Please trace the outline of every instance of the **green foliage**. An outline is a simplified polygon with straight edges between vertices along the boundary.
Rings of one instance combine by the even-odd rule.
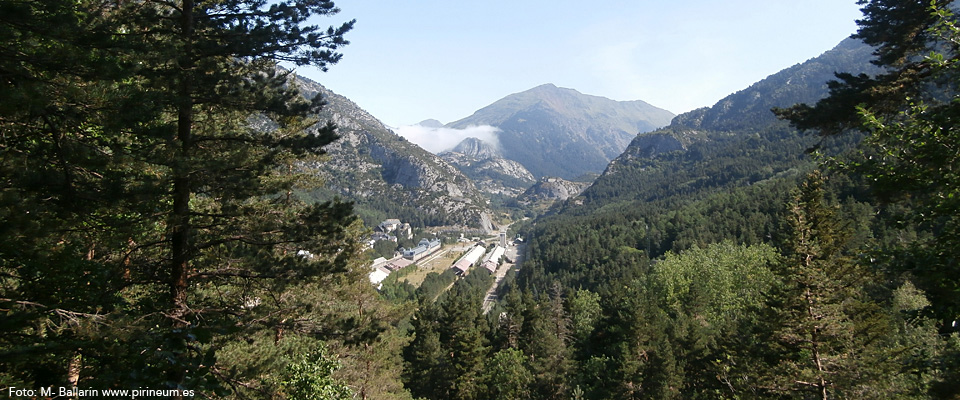
[[[348,203],[305,204],[291,193],[312,190],[318,182],[294,166],[318,160],[325,146],[336,138],[333,125],[318,125],[312,117],[323,100],[305,101],[278,62],[327,67],[337,62],[352,22],[326,29],[312,25],[306,20],[338,12],[331,1],[159,1],[111,2],[27,0],[0,4],[0,39],[2,48],[0,104],[0,216],[5,219],[0,247],[0,301],[6,317],[0,342],[0,379],[26,387],[43,386],[189,388],[210,397],[262,397],[282,366],[273,355],[244,366],[240,346],[255,354],[277,354],[287,338],[329,339],[341,351],[375,340],[392,318],[371,319],[380,303],[358,269],[360,227]],[[357,369],[348,361],[342,373]]]
[[[900,228],[912,229],[918,235],[913,239],[886,244],[882,251],[894,271],[909,271],[931,298],[938,315],[943,321],[953,321],[960,313],[960,304],[956,301],[960,285],[957,272],[958,202],[956,160],[956,121],[960,113],[957,103],[957,67],[960,56],[957,45],[958,31],[951,1],[901,2],[875,0],[864,3],[865,17],[856,36],[876,47],[874,63],[885,69],[876,76],[837,75],[841,80],[832,83],[831,95],[813,106],[798,105],[780,114],[798,128],[815,130],[825,135],[839,133],[851,129],[869,133],[858,156],[842,164],[849,171],[867,178],[879,199],[900,216]]]
[[[652,268],[651,286],[662,299],[664,309],[675,315],[683,314],[700,319],[706,324],[719,325],[742,318],[746,311],[759,305],[774,282],[774,277],[770,267],[778,262],[779,255],[775,249],[767,245],[737,246],[727,241],[701,249],[696,247],[677,254],[669,253]]]
[[[591,336],[596,328],[596,324],[601,315],[600,296],[596,293],[587,290],[581,289],[573,293],[573,295],[569,298],[570,320],[572,336],[580,343],[586,342]]]
[[[341,368],[340,363],[328,355],[328,351],[322,346],[315,351],[301,355],[290,361],[281,378],[281,389],[287,398],[294,400],[328,400],[353,399],[354,395],[346,384],[333,377],[334,372]]]
[[[534,389],[543,398],[560,398],[568,396],[571,389],[569,375],[573,367],[570,320],[568,312],[564,306],[563,289],[558,282],[554,282],[547,292],[538,299],[529,301],[522,313],[523,326],[520,331],[519,348],[531,358],[530,369],[535,376]]]
[[[417,288],[408,282],[399,280],[399,275],[400,271],[396,271],[383,280],[379,289],[380,294],[382,298],[396,302],[411,301],[416,299]],[[417,268],[416,265],[410,265],[414,268]]]
[[[404,382],[414,396],[432,399],[481,399],[485,390],[481,376],[485,360],[490,355],[487,343],[487,323],[481,311],[483,295],[492,283],[492,276],[484,269],[472,271],[466,278],[458,281],[434,303],[430,298],[421,298],[420,307],[411,321],[414,337],[410,344],[404,351]]]
[[[440,398],[444,395],[439,381],[444,368],[447,368],[446,357],[440,337],[440,308],[431,302],[425,302],[416,312],[411,322],[414,335],[413,339],[404,350],[404,369],[403,376],[405,385],[415,397]]]
[[[482,386],[486,387],[486,393],[479,398],[495,400],[531,399],[530,388],[535,378],[525,365],[526,361],[523,351],[515,349],[504,349],[495,353],[486,361],[482,378]]]
[[[389,259],[393,258],[398,248],[398,244],[390,240],[380,240],[376,241],[372,248],[373,258],[379,257],[383,257]]]
[[[926,298],[907,281],[899,287],[884,287],[876,273],[850,256],[852,252],[860,251],[832,205],[824,198],[823,179],[819,174],[812,174],[801,186],[788,206],[787,221],[788,238],[784,244],[784,262],[777,272],[782,282],[767,300],[769,311],[754,331],[766,344],[742,354],[757,363],[755,370],[764,372],[753,377],[758,382],[751,387],[765,395],[792,395],[816,398],[884,398],[892,395],[898,398],[927,398],[927,391],[939,372],[933,365],[941,355],[942,344],[932,320],[918,316],[917,312],[928,305]]]
[[[849,166],[866,174],[878,194],[889,200],[909,203],[910,210],[901,215],[926,234],[905,245],[906,254],[894,260],[899,269],[911,270],[921,285],[935,300],[939,315],[952,320],[960,314],[960,304],[956,300],[956,294],[960,292],[960,280],[954,278],[958,267],[955,256],[960,232],[960,194],[957,184],[960,179],[957,168],[958,159],[955,144],[960,137],[952,120],[960,115],[953,106],[932,108],[923,104],[912,104],[909,109],[895,117],[881,119],[876,113],[863,109],[864,124],[872,133],[864,143],[871,148],[869,159]]]
[[[441,274],[434,272],[428,273],[419,287],[416,291],[417,297],[423,301],[432,302],[457,279],[456,273],[452,269],[448,269]]]
[[[778,306],[780,328],[775,335],[784,346],[785,352],[776,376],[784,382],[778,385],[778,390],[791,391],[808,391],[819,398],[833,397],[851,384],[848,380],[855,371],[853,353],[859,350],[863,343],[857,341],[854,312],[871,313],[871,309],[858,303],[862,300],[857,283],[864,278],[864,273],[843,254],[846,239],[836,223],[835,214],[823,201],[822,179],[819,174],[813,174],[803,183],[794,200],[788,206],[787,220],[790,234],[786,242],[783,282],[782,304]]]

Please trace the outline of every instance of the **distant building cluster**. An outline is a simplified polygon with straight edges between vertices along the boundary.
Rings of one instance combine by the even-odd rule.
[[[442,241],[438,238],[430,239],[422,238],[416,247],[409,249],[400,248],[400,255],[389,260],[381,257],[373,261],[369,278],[372,284],[379,286],[393,272],[404,268],[425,257],[434,253],[442,247]],[[383,240],[398,241],[397,236],[404,236],[412,239],[412,229],[408,223],[403,223],[398,219],[387,219],[376,227],[369,243],[371,247],[377,241]]]
[[[380,232],[376,232],[370,236],[370,245],[372,246],[374,242],[381,241],[391,241],[395,243],[399,240],[396,236]]]
[[[410,260],[415,261],[427,256],[440,249],[441,245],[440,239],[429,240],[424,238],[417,244],[419,245],[411,249],[402,249],[403,258]]]
[[[507,246],[512,245],[514,241],[507,241],[506,232],[502,232],[489,246],[478,237],[472,237],[468,238],[461,232],[459,242],[475,242],[465,253],[450,266],[458,276],[467,275],[474,266],[482,267],[491,273],[495,273],[505,256]],[[371,265],[370,281],[379,288],[381,283],[393,272],[402,269],[439,251],[443,247],[440,238],[422,238],[415,247],[407,249],[399,248],[400,252],[393,259],[379,258]],[[389,235],[391,233],[404,234],[409,225],[401,223],[399,219],[389,219],[382,222],[376,229],[376,234],[372,237],[382,237],[396,241],[396,236]]]
[[[398,242],[398,237],[404,237],[411,240],[413,236],[411,224],[407,223],[403,223],[398,219],[387,219],[374,228],[374,232],[370,237],[366,244],[372,248],[377,241],[391,241],[395,243]]]
[[[398,219],[387,219],[380,223],[374,231],[384,234],[388,234],[395,233],[396,236],[405,237],[408,239],[412,239],[412,226],[408,223],[403,223]]]

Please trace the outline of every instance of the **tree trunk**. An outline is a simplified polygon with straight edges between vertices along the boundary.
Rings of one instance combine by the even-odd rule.
[[[171,219],[171,277],[170,285],[172,308],[170,315],[174,329],[188,327],[187,321],[189,306],[187,300],[188,277],[192,252],[190,247],[191,233],[190,199],[192,188],[190,173],[190,155],[192,148],[192,129],[194,113],[192,95],[193,88],[191,76],[194,67],[192,49],[194,25],[194,0],[183,0],[181,20],[181,36],[184,46],[179,62],[182,72],[177,90],[179,99],[177,121],[177,131],[173,143],[179,144],[179,151],[173,163],[173,207]],[[180,387],[185,379],[184,364],[173,367],[171,379]],[[171,398],[178,399],[184,398],[178,392]],[[185,357],[181,357],[181,361],[186,361]]]
[[[171,283],[172,314],[174,327],[186,327],[185,316],[188,308],[187,301],[187,293],[190,253],[190,233],[191,227],[189,202],[191,193],[190,169],[188,165],[192,143],[193,103],[191,94],[192,86],[189,78],[193,65],[191,47],[193,28],[193,0],[184,0],[181,21],[182,37],[184,44],[181,66],[184,70],[184,74],[181,78],[178,89],[180,101],[178,108],[178,120],[176,136],[174,142],[180,144],[180,151],[173,165],[173,207],[171,219]]]
[[[67,380],[69,387],[74,388],[78,386],[79,378],[80,377],[81,363],[82,359],[79,350],[70,358],[67,369]]]

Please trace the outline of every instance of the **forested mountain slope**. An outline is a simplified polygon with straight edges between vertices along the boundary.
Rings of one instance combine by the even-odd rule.
[[[623,153],[612,161],[597,183],[584,193],[585,202],[600,205],[615,198],[643,198],[644,192],[658,190],[649,185],[635,184],[639,179],[646,180],[636,174],[655,174],[659,171],[679,176],[664,179],[664,184],[677,185],[668,194],[690,193],[690,185],[720,187],[730,184],[744,184],[766,179],[795,166],[807,159],[799,149],[816,144],[816,139],[802,137],[784,123],[777,120],[771,109],[801,103],[812,103],[828,95],[828,83],[839,72],[858,73],[874,73],[879,70],[869,62],[872,48],[855,39],[846,39],[833,49],[817,57],[774,74],[717,102],[714,106],[695,110],[678,116],[665,128],[636,137]],[[668,159],[688,163],[687,167],[677,167],[666,164],[659,168],[653,166]],[[717,171],[703,170],[710,163],[717,163]],[[666,193],[647,193],[648,197],[664,197]],[[695,184],[692,179],[701,180]]]
[[[532,250],[545,252],[542,257],[534,254],[532,258],[552,266],[549,270],[571,270],[584,267],[583,259],[569,260],[545,255],[579,250],[595,259],[607,258],[623,246],[650,251],[652,256],[727,239],[748,243],[760,243],[774,236],[779,227],[776,221],[791,187],[814,163],[806,151],[815,146],[832,153],[851,148],[856,142],[856,136],[824,140],[801,134],[772,115],[771,108],[789,106],[798,102],[813,102],[828,94],[827,82],[838,72],[870,72],[878,70],[869,63],[871,47],[849,38],[823,55],[779,72],[717,102],[714,106],[679,115],[667,127],[637,136],[623,153],[609,164],[606,170],[582,195],[556,208],[554,215],[539,221],[534,237],[542,235]],[[566,240],[556,236],[566,231],[556,225],[597,227],[580,230],[581,235],[597,235],[592,241]]]
[[[503,284],[495,319],[466,326],[489,339],[472,347],[471,355],[488,354],[490,363],[454,362],[462,370],[470,364],[478,371],[479,389],[445,386],[448,380],[428,374],[407,381],[414,395],[440,399],[452,393],[510,393],[512,397],[601,399],[832,398],[958,398],[956,382],[960,341],[953,327],[956,280],[944,271],[955,271],[954,251],[939,243],[954,243],[956,215],[931,218],[928,213],[957,208],[936,199],[926,213],[910,211],[915,202],[923,205],[929,195],[915,189],[893,204],[875,197],[873,177],[896,176],[919,163],[896,148],[900,146],[922,154],[951,148],[946,142],[927,149],[943,131],[955,131],[936,118],[922,120],[921,127],[937,126],[922,143],[908,141],[925,128],[867,120],[858,130],[825,137],[799,132],[787,122],[777,120],[770,109],[837,96],[826,83],[838,72],[849,72],[854,90],[884,71],[871,64],[873,48],[851,39],[819,57],[771,76],[708,107],[679,116],[667,127],[638,137],[581,196],[564,201],[520,231],[527,240],[527,253],[519,273]],[[449,302],[420,312],[406,356],[410,372],[433,368],[425,356],[428,352],[463,351],[462,341],[444,330],[457,309]],[[900,35],[912,39],[944,14],[926,20],[927,6],[874,0],[867,7],[882,43]],[[871,176],[854,173],[872,153],[884,151],[882,166],[895,156],[905,158],[901,168],[872,169]],[[889,129],[897,146],[876,150],[862,146],[876,139],[861,133]],[[918,168],[919,187],[936,184],[941,193],[956,193],[937,173]],[[896,92],[896,83],[910,80],[920,67],[908,70],[906,79],[879,80],[875,87]],[[953,170],[932,158],[918,164],[940,166],[935,171]],[[945,104],[939,117],[958,113]],[[899,188],[915,186],[898,178]]]

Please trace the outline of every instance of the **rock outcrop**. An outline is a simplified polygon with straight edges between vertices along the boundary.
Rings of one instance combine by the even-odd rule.
[[[318,83],[298,77],[302,93],[309,98],[319,95],[327,102],[318,117],[321,121],[328,120],[337,125],[338,140],[326,147],[327,159],[311,166],[324,178],[327,196],[341,196],[355,201],[362,214],[383,214],[408,221],[419,222],[423,225],[459,225],[487,230],[495,230],[491,222],[489,207],[474,182],[452,165],[401,137],[377,119],[348,99],[329,90]]]
[[[503,158],[497,147],[481,140],[476,138],[467,138],[450,151],[442,153],[439,156],[449,163],[455,166],[475,182],[479,190],[488,194],[502,195],[508,197],[515,197],[536,181],[534,176],[518,162]]]
[[[518,201],[529,205],[540,202],[546,202],[563,201],[581,194],[591,183],[570,181],[555,177],[544,177],[538,182],[526,190],[523,194],[518,197]]]

